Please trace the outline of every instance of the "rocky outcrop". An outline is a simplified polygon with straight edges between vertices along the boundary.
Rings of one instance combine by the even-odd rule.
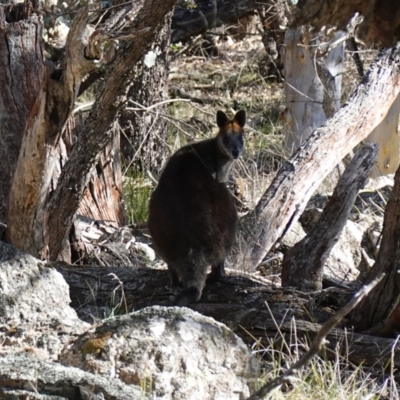
[[[242,399],[250,395],[247,383],[249,377],[254,377],[256,365],[243,341],[224,325],[187,308],[153,306],[127,315],[106,320],[93,331],[87,332],[78,339],[59,359],[64,364],[71,365],[93,373],[117,378],[125,383],[147,388],[156,399],[193,400]]]
[[[9,353],[0,357],[0,398],[4,400],[28,399],[47,400],[89,399],[96,400],[145,400],[150,398],[137,387],[125,384],[118,380],[107,377],[100,377],[76,368],[66,367],[54,362],[48,362],[38,359],[35,355]]]
[[[91,398],[125,400],[146,399],[148,394],[152,399],[234,399],[242,399],[249,396],[248,379],[254,376],[256,368],[251,354],[242,340],[223,324],[186,308],[154,306],[126,315],[109,319],[93,327],[78,318],[76,312],[70,306],[69,288],[61,274],[53,268],[5,243],[0,241],[0,338],[2,345],[0,360],[0,399],[72,399]],[[63,366],[53,360],[62,361]]]
[[[22,252],[10,245],[0,241],[0,339],[3,349],[11,346],[13,350],[24,350],[35,349],[36,354],[43,359],[56,359],[64,346],[70,339],[71,335],[81,333],[90,326],[78,318],[76,312],[69,305],[70,301],[69,288],[61,274],[53,268],[46,267],[44,263],[34,257]]]

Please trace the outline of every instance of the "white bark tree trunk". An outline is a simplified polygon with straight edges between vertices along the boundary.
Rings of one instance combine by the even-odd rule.
[[[302,27],[288,30],[285,39],[285,47],[283,55],[284,65],[286,108],[282,116],[286,123],[285,142],[285,149],[288,154],[292,154],[310,135],[338,110],[340,106],[341,88],[344,54],[344,41],[324,56],[320,56],[321,46],[316,46],[321,40],[321,33],[314,35],[310,33],[307,27]],[[332,36],[332,41],[336,41],[344,35],[343,31],[338,31]]]
[[[366,140],[366,142],[375,143],[379,144],[379,149],[378,158],[375,166],[371,173],[371,178],[377,178],[386,175],[395,173],[399,165],[400,141],[399,131],[400,97],[399,95],[391,107],[383,121],[373,130]]]

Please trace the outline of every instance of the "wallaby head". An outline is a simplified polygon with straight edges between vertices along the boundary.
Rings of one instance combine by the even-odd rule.
[[[245,110],[241,110],[237,112],[232,120],[229,119],[223,111],[217,111],[217,124],[220,129],[217,137],[218,147],[221,152],[222,153],[232,159],[236,159],[239,158],[243,150],[244,144],[243,129],[246,122]]]

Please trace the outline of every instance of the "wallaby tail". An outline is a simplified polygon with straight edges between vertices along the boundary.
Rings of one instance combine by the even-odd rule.
[[[201,251],[191,251],[186,260],[179,262],[179,273],[184,289],[179,293],[174,302],[174,305],[179,306],[188,306],[189,304],[197,302],[200,298],[206,281],[208,265],[211,263],[206,259]],[[173,273],[173,265],[167,265]]]

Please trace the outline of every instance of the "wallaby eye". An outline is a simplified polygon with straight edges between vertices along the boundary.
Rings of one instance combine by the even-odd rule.
[[[228,146],[230,142],[230,140],[228,136],[225,136],[223,139],[223,144],[226,146]]]

